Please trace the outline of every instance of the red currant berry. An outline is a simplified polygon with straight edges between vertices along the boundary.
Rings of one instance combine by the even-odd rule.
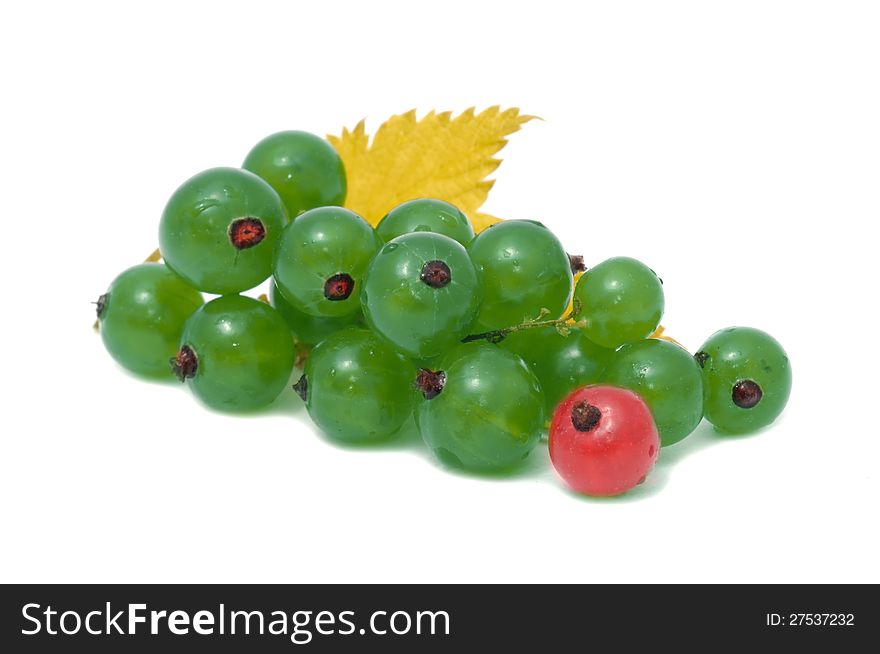
[[[575,390],[558,405],[553,417],[549,433],[549,448],[551,460],[557,472],[574,491],[593,496],[612,496],[625,492],[641,482],[653,466],[659,454],[660,442],[657,428],[649,409],[643,400],[631,391],[610,386],[592,385]]]

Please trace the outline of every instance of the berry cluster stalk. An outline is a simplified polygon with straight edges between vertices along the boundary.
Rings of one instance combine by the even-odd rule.
[[[463,343],[485,340],[491,343],[499,343],[511,333],[531,329],[549,326],[554,326],[559,334],[563,336],[569,336],[572,327],[582,328],[586,326],[586,320],[575,320],[580,315],[582,307],[580,300],[575,298],[570,312],[560,318],[547,320],[543,319],[551,312],[546,308],[541,308],[539,315],[535,318],[526,320],[521,324],[471,335],[469,335],[462,339]]]

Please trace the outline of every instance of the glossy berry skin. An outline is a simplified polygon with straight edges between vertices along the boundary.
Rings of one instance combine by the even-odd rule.
[[[572,275],[570,259],[558,239],[541,223],[525,220],[510,220],[494,224],[480,233],[468,246],[469,253],[477,269],[484,294],[483,305],[475,323],[477,331],[487,331],[520,324],[526,319],[537,317],[543,307],[550,311],[549,318],[560,318],[568,304],[572,290]]]
[[[166,264],[192,286],[209,293],[220,294],[236,293],[255,287],[271,275],[273,250],[287,221],[287,215],[278,195],[265,181],[248,171],[232,168],[214,168],[195,175],[178,188],[169,200],[161,217],[159,236],[160,249]],[[243,241],[235,241],[233,228],[246,218],[259,221],[259,231],[245,232]]]
[[[647,339],[622,346],[613,356],[601,377],[602,384],[627,388],[637,393],[650,408],[660,435],[662,445],[667,446],[682,440],[696,428],[703,416],[703,384],[700,368],[689,353],[681,347],[668,341],[656,339]]]
[[[595,385],[578,389],[565,398],[558,407],[552,419],[549,435],[549,451],[553,466],[568,486],[576,492],[592,496],[614,496],[628,491],[642,481],[652,468],[659,454],[660,440],[650,410],[638,395],[629,390],[601,385]]]
[[[412,413],[417,396],[413,386],[416,370],[413,364],[368,330],[357,327],[349,327],[334,333],[318,344],[310,353],[305,364],[306,404],[310,417],[328,436],[342,441],[365,443],[386,440],[396,434]],[[302,389],[302,380],[297,389]]]
[[[181,350],[185,345],[195,353],[197,366],[192,377],[185,380],[198,398],[210,407],[224,411],[246,411],[262,408],[274,401],[288,384],[294,362],[294,346],[290,331],[285,321],[271,306],[248,297],[229,294],[210,301],[193,314],[186,323],[181,340]]]
[[[312,316],[301,311],[288,302],[273,283],[270,288],[270,303],[285,320],[298,341],[305,345],[312,345],[316,344],[331,334],[346,327],[354,325],[362,321],[363,317],[360,311],[355,312],[342,317],[328,317]]]
[[[284,229],[275,257],[274,280],[284,297],[299,310],[312,316],[339,317],[355,314],[360,308],[359,294],[363,277],[368,265],[382,244],[373,228],[362,218],[353,212],[340,207],[321,207],[304,212]],[[330,294],[332,279],[347,276],[336,297]]]
[[[406,233],[425,231],[443,234],[467,246],[474,237],[474,232],[470,222],[464,214],[452,204],[437,199],[423,198],[402,203],[390,211],[377,225],[376,230],[381,239],[386,242]]]
[[[427,359],[437,356],[454,346],[466,335],[478,310],[481,296],[476,271],[464,247],[454,240],[441,234],[426,232],[416,232],[399,236],[383,246],[369,267],[360,297],[367,325],[388,340],[395,348],[412,358]],[[449,280],[433,285],[423,276],[430,262],[440,262],[448,268]]]
[[[439,368],[446,375],[442,390],[431,399],[421,399],[417,406],[417,423],[423,439],[441,461],[450,466],[473,472],[498,472],[510,469],[523,461],[537,444],[544,427],[544,397],[538,380],[520,357],[495,345],[481,342],[461,345],[440,358]]]
[[[119,364],[137,374],[153,377],[171,377],[168,361],[176,353],[185,322],[203,303],[202,295],[161,263],[144,263],[128,269],[117,277],[98,303],[101,336],[106,349]]]
[[[499,343],[500,347],[516,353],[526,362],[539,380],[545,395],[546,417],[550,418],[559,402],[576,388],[598,382],[605,367],[614,355],[614,351],[592,343],[581,329],[571,328],[568,336],[563,336],[552,326],[524,330],[512,333]]]
[[[291,218],[295,218],[304,211],[322,206],[343,205],[346,195],[346,175],[342,161],[334,148],[325,140],[315,135],[301,131],[283,131],[266,137],[252,148],[241,167],[254,173],[269,183],[279,194]]]
[[[730,327],[717,332],[704,343],[695,356],[696,361],[702,365],[705,400],[705,417],[722,432],[739,433],[753,431],[770,424],[782,413],[791,392],[792,374],[788,356],[780,344],[766,332],[748,327]],[[751,396],[741,393],[750,386],[755,391]]]
[[[652,270],[638,260],[626,257],[616,257],[607,260],[588,270],[579,279],[573,295],[581,304],[581,318],[586,320],[586,333],[592,341],[605,347],[616,348],[624,343],[643,339],[653,333],[659,324],[665,305],[661,281]]]

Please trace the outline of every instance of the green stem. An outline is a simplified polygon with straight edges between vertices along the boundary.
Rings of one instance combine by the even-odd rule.
[[[521,324],[476,334],[469,335],[462,339],[463,343],[485,340],[491,343],[498,343],[512,333],[529,329],[551,326],[555,326],[562,336],[567,336],[571,326],[584,327],[584,321],[575,322],[574,325],[568,325],[569,321],[576,319],[580,314],[582,306],[579,300],[574,298],[571,312],[557,319],[546,320],[542,319],[550,313],[548,309],[542,308],[539,315],[535,318],[526,320]]]

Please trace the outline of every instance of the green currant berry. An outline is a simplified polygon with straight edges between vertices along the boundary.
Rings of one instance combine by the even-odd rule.
[[[682,440],[696,428],[703,416],[703,385],[700,369],[690,354],[679,346],[668,341],[656,339],[647,339],[623,345],[614,355],[601,377],[601,383],[630,389],[640,395],[650,409],[658,429],[662,445],[667,446]]]
[[[255,287],[271,275],[273,252],[287,218],[278,194],[264,181],[249,171],[231,168],[214,168],[194,176],[177,189],[168,202],[161,218],[159,235],[160,249],[166,264],[191,285],[205,292],[219,294],[235,293]]]
[[[527,363],[538,379],[545,394],[546,416],[551,416],[560,401],[577,388],[598,382],[602,372],[614,354],[613,350],[593,344],[581,329],[570,327],[568,336],[561,335],[554,326],[522,330],[510,334],[498,344],[503,348],[516,353]]]
[[[273,283],[270,289],[270,303],[286,321],[291,330],[299,342],[306,345],[314,345],[333,333],[346,327],[362,322],[363,317],[360,311],[355,312],[341,317],[326,317],[312,316],[301,311],[288,302]]]
[[[284,319],[270,306],[252,298],[236,295],[227,295],[215,299],[202,306],[187,320],[176,357],[172,361],[172,368],[181,381],[187,381],[196,396],[208,406],[225,411],[246,411],[265,407],[277,398],[287,385],[294,365],[294,346],[290,331]]]
[[[706,341],[694,357],[702,370],[704,385],[706,418],[721,431],[735,433],[754,431],[771,423],[781,414],[789,398],[792,381],[790,362],[782,346],[770,335],[757,329],[745,327],[732,327],[718,331]]]
[[[346,176],[342,161],[334,148],[325,140],[315,135],[301,131],[284,131],[269,136],[258,143],[247,156],[241,167],[256,174],[269,183],[279,194],[291,217],[295,217],[304,211],[318,207],[343,204],[346,196]]]
[[[421,370],[417,378],[417,387],[425,398],[416,405],[417,424],[424,440],[442,462],[453,467],[476,472],[495,472],[507,470],[522,462],[534,448],[542,433],[545,417],[543,392],[537,379],[522,359],[513,353],[488,343],[469,343],[453,349],[442,357],[439,370]]]
[[[109,353],[122,366],[138,374],[156,377],[169,377],[168,359],[176,353],[185,321],[204,303],[201,294],[160,263],[145,263],[128,269],[119,275],[96,303],[102,340]]]
[[[306,211],[284,229],[276,252],[274,274],[275,282],[285,298],[300,311],[314,316],[341,317],[356,313],[360,308],[358,294],[363,274],[382,243],[373,229],[361,216],[341,207],[322,207]]]
[[[664,311],[664,296],[661,281],[652,270],[637,260],[626,257],[616,257],[607,260],[588,270],[578,280],[574,294],[581,307],[580,317],[586,320],[586,334],[592,341],[604,347],[615,348],[625,343],[647,338],[656,330]]]
[[[478,331],[487,331],[519,324],[525,319],[537,317],[543,308],[549,309],[551,319],[560,317],[567,307],[572,291],[572,272],[570,260],[558,239],[541,223],[524,220],[511,220],[494,224],[479,234],[468,246],[468,251],[477,269],[484,294],[482,306],[474,326]]]
[[[427,232],[416,232],[397,237],[382,247],[368,268],[360,298],[367,324],[404,354],[417,359],[427,359],[439,355],[458,343],[467,332],[478,310],[481,295],[475,270],[464,246],[444,235]]]
[[[363,328],[349,327],[331,334],[311,351],[306,361],[304,375],[294,387],[305,401],[310,417],[330,437],[344,441],[364,443],[385,440],[396,434],[407,419],[411,416],[417,395],[413,387],[416,369],[408,360],[371,332]]]
[[[377,225],[376,230],[381,239],[386,242],[406,233],[425,231],[443,234],[467,246],[474,237],[474,231],[467,217],[453,205],[438,199],[415,199],[401,204],[390,211]]]

